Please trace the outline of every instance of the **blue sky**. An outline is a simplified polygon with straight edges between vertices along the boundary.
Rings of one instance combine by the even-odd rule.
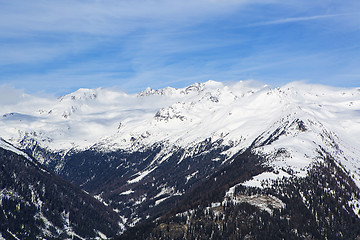
[[[287,0],[147,0],[18,0],[0,0],[0,86],[11,87],[30,93],[49,93],[57,95],[71,92],[79,88],[116,87],[128,92],[137,92],[149,86],[153,88],[171,87],[183,87],[196,82],[204,82],[208,80],[222,81],[257,80],[277,87],[292,81],[304,81],[343,87],[360,87],[360,0]]]

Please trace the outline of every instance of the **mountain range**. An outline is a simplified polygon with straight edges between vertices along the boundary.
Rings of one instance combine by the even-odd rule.
[[[3,166],[1,192],[1,206],[4,212],[1,236],[6,239],[58,238],[76,237],[80,238],[161,239],[251,239],[284,239],[354,239],[360,236],[360,141],[357,137],[360,132],[360,89],[345,89],[294,82],[278,88],[251,82],[224,83],[209,81],[182,88],[147,89],[137,94],[128,94],[115,89],[80,89],[73,93],[54,99],[23,95],[17,103],[0,106],[0,131]],[[78,228],[78,217],[90,223],[85,230]],[[80,202],[93,207],[91,212],[79,207]]]

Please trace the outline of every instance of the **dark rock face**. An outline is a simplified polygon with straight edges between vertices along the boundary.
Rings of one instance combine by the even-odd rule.
[[[0,148],[0,232],[5,239],[33,239],[37,238],[54,239],[65,239],[74,237],[76,238],[80,237],[89,239],[94,238],[103,234],[110,237],[116,235],[120,230],[118,223],[119,217],[110,209],[83,191],[46,170],[34,161],[29,160],[12,152]]]

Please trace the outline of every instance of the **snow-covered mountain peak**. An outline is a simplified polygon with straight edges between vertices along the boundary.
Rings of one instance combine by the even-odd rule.
[[[155,90],[149,87],[146,88],[146,89],[138,94],[139,97],[142,97],[154,95],[162,95],[171,96],[177,92],[179,90],[175,88],[168,87],[161,89]]]
[[[216,84],[220,84],[222,83],[217,83],[213,81],[205,83],[195,83],[187,87],[183,88],[177,88],[167,87],[162,89],[158,89],[156,90],[149,87],[144,90],[144,91],[140,92],[137,96],[142,97],[158,95],[160,96],[175,97],[187,97],[184,95],[195,94],[199,94],[200,92],[205,90],[206,86],[210,86]]]
[[[67,101],[74,101],[83,100],[81,101],[89,100],[93,100],[97,98],[97,96],[98,92],[102,91],[102,88],[94,89],[89,89],[81,88],[76,91],[70,94],[60,97],[59,100],[60,102]]]
[[[156,90],[149,87],[144,90],[145,91],[140,92],[137,96],[142,97],[150,96],[152,95],[156,95],[172,97],[177,97],[186,98],[190,96],[195,96],[203,94],[211,93],[217,91],[222,91],[223,89],[227,89],[228,87],[223,84],[223,83],[210,80],[209,81],[202,83],[195,83],[189,86],[182,88],[177,88],[167,87],[162,89],[158,89]]]

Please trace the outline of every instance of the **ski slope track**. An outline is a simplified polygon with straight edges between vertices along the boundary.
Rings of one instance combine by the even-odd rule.
[[[145,203],[147,207],[157,207],[172,198],[184,194],[187,185],[195,184],[198,179],[208,176],[221,167],[231,163],[237,156],[247,150],[267,160],[262,163],[267,170],[239,184],[250,187],[264,188],[276,180],[291,177],[306,177],[308,170],[315,164],[324,160],[325,156],[331,156],[339,167],[347,173],[359,189],[360,185],[360,127],[360,89],[344,89],[296,82],[277,88],[246,81],[228,84],[212,81],[197,83],[185,88],[167,88],[156,90],[149,88],[137,94],[129,94],[112,89],[82,89],[56,99],[45,99],[26,95],[17,104],[0,106],[0,136],[8,142],[30,154],[45,166],[76,184],[111,206],[122,215],[126,226],[131,226],[151,213],[138,214]],[[148,182],[158,177],[163,168],[177,170],[177,179]],[[101,187],[101,182],[108,175],[116,196],[108,193],[106,189]],[[93,156],[99,156],[93,166],[80,156],[81,152]],[[88,167],[88,172],[72,174],[70,167]],[[140,185],[146,183],[152,191],[146,192]],[[120,209],[138,209],[133,213],[127,213]],[[115,183],[115,172],[120,180]]]

